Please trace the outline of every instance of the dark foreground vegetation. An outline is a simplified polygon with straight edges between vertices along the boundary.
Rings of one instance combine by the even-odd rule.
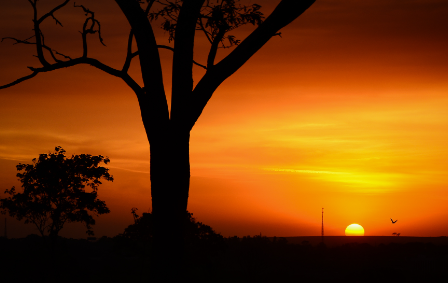
[[[448,246],[417,242],[401,244],[395,243],[374,245],[353,243],[330,247],[321,244],[312,246],[308,241],[300,244],[289,244],[285,238],[268,238],[261,236],[249,237],[229,238],[216,237],[207,239],[188,241],[184,261],[185,282],[435,282],[442,278],[446,278],[446,268],[448,264]],[[0,266],[2,282],[150,282],[152,272],[150,261],[151,248],[150,240],[137,240],[122,235],[112,238],[104,237],[94,241],[59,238],[57,251],[51,252],[47,248],[41,236],[31,235],[21,239],[10,239],[0,238],[0,251],[1,259]]]

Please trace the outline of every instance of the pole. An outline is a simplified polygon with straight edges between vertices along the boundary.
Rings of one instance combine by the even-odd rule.
[[[324,221],[323,217],[324,213],[324,208],[322,208],[322,233],[321,231],[322,239],[322,244],[324,241]]]

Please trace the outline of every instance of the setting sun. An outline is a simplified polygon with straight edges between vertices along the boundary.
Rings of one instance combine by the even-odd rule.
[[[361,225],[357,224],[352,224],[348,226],[347,227],[345,231],[345,235],[348,236],[364,236],[364,229]]]

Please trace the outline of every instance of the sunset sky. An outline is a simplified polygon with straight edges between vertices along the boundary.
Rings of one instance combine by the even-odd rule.
[[[268,236],[320,236],[322,206],[325,212],[325,235],[343,235],[348,224],[357,223],[364,227],[366,236],[391,236],[395,231],[403,236],[448,236],[448,2],[444,0],[418,0],[400,1],[378,0],[318,0],[302,16],[281,31],[283,36],[273,38],[237,72],[219,87],[191,133],[191,182],[188,209],[200,221],[211,226],[224,236],[262,234]],[[123,82],[90,66],[77,66],[44,74],[0,92],[0,198],[5,190],[20,184],[15,176],[17,163],[29,163],[34,158],[61,145],[69,155],[85,153],[108,156],[111,161],[108,167],[115,180],[99,187],[99,198],[109,206],[111,213],[98,218],[94,229],[96,236],[115,236],[132,222],[131,207],[137,207],[139,213],[150,211],[149,148],[135,95]],[[93,57],[119,69],[124,62],[129,26],[114,0],[78,1],[95,12],[102,25],[102,36],[107,47],[102,46],[95,35],[89,37]],[[83,11],[70,4],[55,14],[65,27],[56,26],[54,20],[48,19],[43,26],[46,43],[60,52],[76,57],[81,55],[81,29],[85,18]],[[26,66],[40,67],[32,45],[12,45],[11,39],[0,43],[0,86],[30,73]],[[27,0],[2,1],[0,5],[0,37],[26,38],[32,35],[32,9]],[[8,217],[8,237],[22,237],[38,231],[30,224],[26,225]],[[164,70],[166,91],[170,92],[171,51],[160,50]],[[209,45],[198,33],[195,55],[196,61],[205,63]],[[280,0],[240,0],[244,4],[260,3],[266,17]],[[86,237],[82,225],[69,225],[61,231],[62,236]],[[173,45],[156,23],[154,27],[159,44]],[[41,13],[64,1],[60,0],[38,1]],[[133,61],[131,72],[139,82],[138,59]],[[249,26],[236,33],[241,39],[254,28]],[[194,67],[196,83],[204,73],[199,67]],[[222,58],[230,51],[221,49],[218,57]],[[390,217],[399,221],[392,225]]]

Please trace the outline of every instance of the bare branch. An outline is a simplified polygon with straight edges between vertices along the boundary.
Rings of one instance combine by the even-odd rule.
[[[122,79],[129,86],[136,92],[141,90],[141,88],[128,74],[104,64],[96,59],[91,58],[79,57],[80,58],[71,59],[67,61],[60,61],[56,63],[46,66],[38,68],[28,67],[33,73],[29,75],[16,80],[13,82],[0,87],[0,89],[4,89],[17,84],[21,82],[32,78],[39,73],[47,72],[69,67],[82,64],[87,64],[97,68],[109,74]]]
[[[158,48],[165,49],[169,50],[174,52],[174,48],[169,46],[163,45],[157,45]]]
[[[22,40],[12,37],[6,37],[2,38],[1,42],[2,42],[6,39],[10,39],[16,41],[16,42],[12,44],[15,45],[20,43],[27,44],[37,44],[35,43],[29,42],[28,39],[30,39],[35,36],[34,35],[24,40]]]
[[[38,0],[33,1],[29,0],[33,8],[34,18],[33,16],[34,30],[34,34],[36,41],[36,46],[37,56],[40,62],[43,66],[48,66],[49,64],[46,60],[44,55],[43,52],[42,41],[41,37],[40,24],[39,20],[37,19],[37,12],[36,1]],[[43,20],[50,15],[46,13],[47,16],[44,15],[40,20],[43,21]]]
[[[79,7],[83,9],[83,10],[86,14],[87,17],[89,14],[94,14],[88,9],[84,7],[86,6],[80,5],[76,5],[76,2],[74,2],[74,7]]]
[[[193,60],[193,64],[195,64],[195,65],[200,67],[204,69],[205,70],[207,70],[207,66],[205,66],[201,64],[200,64],[197,62]]]
[[[33,38],[31,37],[23,41],[19,41],[16,39],[17,43],[32,44],[36,44],[37,57],[42,65],[45,66],[51,65],[45,58],[43,51],[44,48],[49,52],[52,58],[57,62],[61,61],[57,59],[52,49],[44,44],[44,40],[43,35],[40,29],[40,24],[47,18],[51,16],[56,22],[56,24],[62,25],[61,23],[54,15],[55,12],[65,6],[71,0],[66,0],[61,4],[57,6],[47,13],[38,19],[37,14],[37,0],[31,1],[33,0],[28,0],[31,5],[32,5],[34,14],[33,18],[34,28],[34,35],[36,42],[34,43],[28,42],[28,39]],[[58,54],[63,55],[56,51],[54,51]],[[66,57],[65,55],[62,56]]]
[[[150,0],[145,10],[145,13],[148,17],[149,13],[149,12],[153,4],[154,4],[155,0]]]
[[[27,76],[25,76],[14,81],[8,84],[1,86],[0,85],[0,89],[4,89],[20,83],[26,80],[30,79],[34,77],[39,73],[38,71],[34,71],[33,73]]]
[[[174,52],[174,48],[170,47],[171,46],[161,45],[157,45],[157,48],[164,49],[166,49]],[[194,64],[204,69],[208,69],[207,68],[206,66],[199,63],[194,60],[193,59],[193,64]],[[139,55],[139,53],[140,52],[136,51],[132,53],[132,57],[131,59]]]
[[[103,38],[101,36],[101,25],[99,21],[97,20],[95,20],[95,21],[98,26],[98,31],[97,29],[98,34],[98,38],[99,38],[102,45],[105,46],[107,45],[105,43],[104,45]],[[94,33],[96,32],[95,30]]]
[[[56,63],[57,62],[61,62],[61,60],[57,59],[55,55],[53,54],[55,53],[67,59],[71,59],[70,57],[63,54],[49,47],[44,44],[44,39],[42,34],[42,48],[47,50],[50,54]],[[2,38],[1,42],[6,39],[10,39],[16,41],[13,45],[17,44],[21,44],[36,45],[36,42],[29,42],[28,40],[34,37],[34,35],[24,40],[22,40],[12,37],[8,37]]]
[[[210,37],[208,32],[205,28],[202,21],[202,17],[201,16],[198,20],[200,28],[200,31],[201,29],[204,33],[206,37],[211,44],[213,43],[212,39]]]
[[[39,24],[43,22],[47,17],[51,16],[55,19],[56,23],[56,24],[60,24],[62,27],[62,24],[55,18],[54,13],[55,12],[63,7],[71,1],[69,0],[65,0],[63,3],[54,8],[49,12],[41,17],[37,22],[37,24]],[[36,8],[36,4],[34,3],[33,7]]]
[[[98,30],[97,30],[99,38],[100,41],[103,46],[106,46],[103,41],[103,38],[101,36],[101,26],[99,21],[97,20],[94,21],[96,22],[98,26]]]
[[[224,28],[220,30],[217,35],[214,39],[211,46],[208,57],[207,62],[207,69],[210,70],[214,65],[214,63],[216,56],[219,44],[222,40],[226,32],[226,28],[225,30]]]
[[[53,15],[52,16],[52,17],[55,21],[57,26],[58,24],[62,27],[63,26],[61,22]]]
[[[44,36],[42,32],[41,33],[42,43],[42,47],[48,51],[49,51],[50,54],[54,61],[59,62],[61,62],[61,60],[57,59],[54,54],[52,49],[45,45],[44,38]]]
[[[88,20],[87,18],[83,26],[82,38],[83,50],[83,55],[81,56],[86,57],[87,57],[87,47],[88,49],[87,40],[87,33],[85,32]]]
[[[141,95],[142,91],[142,87],[126,73],[123,73],[121,78],[122,78],[125,83],[137,94],[137,96]]]
[[[95,16],[93,11],[91,11],[87,8],[82,5],[76,5],[76,3],[74,3],[74,7],[78,7],[82,8],[85,13],[87,17],[83,25],[82,37],[83,45],[83,57],[87,57],[88,46],[87,43],[87,34],[94,34],[98,32],[99,39],[102,45],[105,46],[105,45],[101,36],[101,26],[99,21],[95,19]],[[98,25],[98,30],[95,30],[95,25]],[[90,21],[90,26],[88,27],[89,23]]]
[[[71,57],[58,52],[59,51],[57,51],[53,49],[54,52],[59,55],[62,56],[67,59],[72,60],[72,58]]]
[[[96,59],[90,58],[80,57],[71,60],[58,62],[54,64],[40,68],[34,68],[30,67],[31,70],[41,72],[46,72],[53,71],[58,69],[65,68],[81,64],[88,64],[97,68],[111,75],[122,78],[122,72],[116,69],[102,63]]]
[[[124,65],[122,69],[123,72],[127,72],[130,66],[132,59],[137,55],[133,55],[132,50],[133,32],[131,28],[130,34],[129,32],[127,51],[127,54],[126,59]]]

